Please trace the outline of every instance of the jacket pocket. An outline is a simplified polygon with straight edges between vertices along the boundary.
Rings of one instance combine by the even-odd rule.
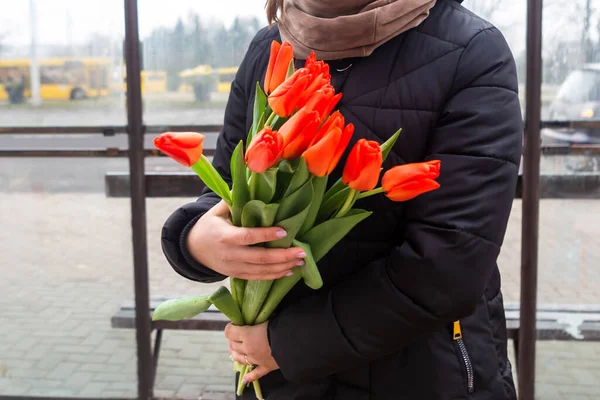
[[[455,321],[453,331],[453,338],[454,342],[459,354],[459,362],[464,368],[466,372],[467,389],[469,394],[472,394],[474,391],[474,371],[472,362],[467,350],[464,340],[462,331],[460,321]]]

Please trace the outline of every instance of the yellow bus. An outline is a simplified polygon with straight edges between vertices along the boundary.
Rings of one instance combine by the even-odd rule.
[[[47,100],[76,100],[85,98],[107,96],[109,92],[109,87],[111,60],[107,58],[82,58],[71,57],[67,58],[48,58],[39,60],[40,78],[40,98]],[[18,103],[31,96],[30,83],[30,72],[31,64],[29,59],[16,59],[14,60],[0,60],[0,100],[8,100],[13,103]]]
[[[214,69],[209,65],[200,65],[193,68],[187,69],[183,71],[179,74],[180,80],[180,84],[178,91],[184,93],[193,93],[196,101],[209,101],[213,92],[222,93],[228,93],[231,89],[231,84],[238,69],[237,67],[219,68]]]
[[[228,67],[226,68],[221,68],[217,69],[217,91],[220,93],[228,93],[231,89],[231,84],[234,79],[238,69],[237,67]]]
[[[180,83],[178,91],[184,93],[193,93],[196,101],[201,102],[210,100],[210,95],[216,83],[214,76],[213,68],[208,65],[200,65],[193,68],[187,69],[179,73]]]
[[[140,77],[142,94],[151,93],[165,93],[167,90],[167,75],[166,71],[158,70],[150,70],[146,71],[142,71]],[[122,73],[122,84],[118,83],[118,77],[111,86],[111,91],[114,93],[120,93],[123,91],[127,92],[126,75],[125,67]]]

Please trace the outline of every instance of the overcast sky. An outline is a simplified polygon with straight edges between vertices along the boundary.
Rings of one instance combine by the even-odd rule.
[[[84,41],[93,32],[123,37],[124,23],[123,0],[34,0],[37,7],[38,37],[41,44],[68,44],[69,38],[75,43]],[[186,18],[192,10],[205,18],[217,18],[228,24],[237,16],[256,16],[266,23],[264,15],[264,0],[139,0],[140,36],[145,37],[155,28],[161,26],[173,26],[179,17]],[[30,40],[30,0],[0,0],[0,33],[5,35],[4,42],[21,45],[28,44]]]

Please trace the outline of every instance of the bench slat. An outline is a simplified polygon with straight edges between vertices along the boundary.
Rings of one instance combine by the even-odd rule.
[[[225,316],[219,312],[207,311],[193,318],[180,321],[152,321],[152,329],[192,330],[222,331],[229,322]],[[119,310],[111,319],[111,326],[114,328],[135,329],[135,310]]]

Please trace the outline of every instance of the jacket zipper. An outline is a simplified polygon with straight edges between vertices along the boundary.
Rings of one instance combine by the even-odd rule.
[[[472,363],[467,351],[467,349],[464,343],[460,321],[455,321],[454,323],[453,338],[457,343],[459,349],[464,363],[467,374],[467,383],[468,393],[471,394],[474,392],[474,373]]]

